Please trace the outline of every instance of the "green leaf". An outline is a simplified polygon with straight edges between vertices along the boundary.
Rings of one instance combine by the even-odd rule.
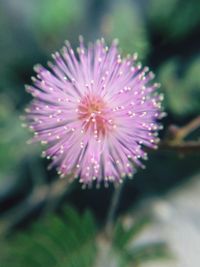
[[[139,56],[141,59],[145,57],[149,51],[149,44],[146,30],[143,18],[140,13],[136,4],[132,1],[124,1],[120,1],[114,2],[113,7],[110,12],[104,15],[101,29],[103,36],[105,36],[106,40],[112,41],[113,38],[118,38],[120,41],[120,46],[125,54],[135,52],[139,53]]]
[[[124,259],[123,261],[129,266],[132,264],[137,266],[137,265],[145,262],[146,261],[151,261],[159,259],[169,259],[171,256],[169,252],[168,248],[165,243],[159,242],[155,243],[150,243],[139,245],[136,246],[136,247],[129,251],[124,252]]]
[[[60,45],[66,39],[70,36],[70,41],[72,42],[77,39],[77,37],[84,29],[86,22],[86,11],[87,4],[85,0],[80,1],[78,0],[56,0],[58,1],[50,0],[44,0],[40,1],[36,1],[32,6],[29,3],[29,11],[31,15],[30,17],[27,17],[27,21],[32,25],[32,31],[36,38],[40,46],[46,51],[51,51]]]
[[[57,0],[56,2],[52,0],[42,0],[44,1],[39,1],[35,7],[35,13],[32,14],[36,17],[33,17],[36,24],[36,29],[40,29],[45,34],[63,30],[66,26],[67,25],[71,23],[75,23],[81,19],[82,17],[82,13],[84,9],[84,0],[80,2],[81,1],[75,0]]]
[[[170,111],[176,115],[182,116],[186,115],[199,113],[200,109],[200,104],[199,106],[200,98],[200,78],[199,74],[200,70],[200,61],[198,58],[191,63],[186,70],[182,75],[178,75],[178,71],[180,67],[179,62],[174,60],[167,61],[160,69],[159,74],[159,80],[161,81],[162,87],[166,96],[165,102],[166,106]]]
[[[23,158],[27,157],[29,155],[33,155],[36,151],[36,147],[34,146],[31,147],[26,144],[26,142],[30,137],[27,130],[21,127],[22,122],[19,117],[19,112],[15,110],[12,102],[8,98],[8,97],[2,94],[0,97],[0,134],[1,138],[0,139],[0,177],[3,178],[7,176],[12,175],[15,171],[18,165],[22,162]]]
[[[118,221],[114,229],[112,244],[111,253],[113,257],[118,259],[118,267],[123,267],[138,266],[142,263],[146,261],[160,259],[170,259],[171,255],[167,246],[164,242],[157,241],[159,242],[140,241],[140,235],[146,227],[152,223],[152,218],[148,215],[141,215],[135,219],[133,223],[129,227],[125,227],[121,221]]]
[[[123,224],[119,221],[116,225],[114,235],[114,245],[119,248],[123,248],[128,245],[129,242],[134,240],[151,221],[149,217],[141,217],[143,218],[138,218],[132,225],[131,227],[126,230],[124,229]]]
[[[61,216],[52,215],[47,217],[42,221],[35,223],[31,229],[25,231],[25,232],[16,234],[6,240],[1,240],[0,245],[0,257],[1,267],[30,267],[34,266],[43,267],[79,267],[77,266],[87,267],[92,266],[96,252],[95,241],[96,227],[92,215],[88,212],[80,216],[74,209],[67,207]]]
[[[167,1],[163,0],[150,0],[148,3],[148,14],[150,22],[157,30],[165,34],[165,38],[168,39],[168,38],[176,40],[176,39],[181,38],[188,34],[196,27],[197,27],[200,20],[199,11],[200,13],[200,6],[199,1],[193,0],[189,1],[175,0],[171,0]]]

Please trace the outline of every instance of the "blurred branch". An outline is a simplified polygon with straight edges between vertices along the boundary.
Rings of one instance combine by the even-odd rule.
[[[180,128],[179,129],[177,132],[177,138],[179,138],[179,140],[183,140],[186,137],[192,132],[199,128],[200,126],[200,116],[198,116],[198,117],[194,119],[185,126],[184,126]]]
[[[180,154],[195,153],[200,153],[200,141],[195,141],[181,142],[176,144],[173,142],[166,142],[164,141],[160,143],[159,149],[162,150],[166,150],[179,152]]]
[[[199,116],[195,118],[187,124],[181,127],[178,127],[174,125],[169,126],[169,130],[168,128],[166,139],[168,140],[168,139],[177,143],[179,141],[181,141],[190,134],[194,131],[200,127],[200,116]]]
[[[5,234],[5,235],[12,229],[18,225],[31,214],[35,211],[37,211],[41,209],[46,213],[53,210],[58,206],[58,202],[60,202],[62,198],[66,193],[68,188],[69,188],[69,180],[70,179],[67,178],[63,179],[59,179],[49,185],[44,185],[36,187],[30,195],[18,205],[16,206],[12,209],[7,212],[1,220],[0,226],[2,226],[0,228],[2,232],[1,234]]]
[[[166,136],[163,141],[162,140],[159,146],[160,150],[171,150],[179,152],[180,154],[195,153],[200,153],[200,142],[199,140],[193,141],[185,141],[184,139],[194,131],[200,127],[200,116],[197,117],[183,127],[178,127],[174,125],[169,126]]]

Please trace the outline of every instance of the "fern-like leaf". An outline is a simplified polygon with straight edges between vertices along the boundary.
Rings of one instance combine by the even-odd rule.
[[[129,243],[129,241],[133,241],[141,232],[146,226],[148,226],[151,221],[150,217],[149,217],[145,216],[147,217],[142,217],[137,219],[132,225],[131,227],[125,230],[123,225],[121,221],[118,221],[115,228],[114,233],[114,245],[119,248],[121,249],[126,247]]]
[[[88,267],[92,266],[96,254],[95,239],[96,227],[92,216],[88,211],[81,216],[73,209],[68,207],[61,216],[52,215],[45,219],[34,224],[32,228],[22,233],[18,233],[6,240],[1,240],[0,255],[0,266],[3,267],[77,267]]]

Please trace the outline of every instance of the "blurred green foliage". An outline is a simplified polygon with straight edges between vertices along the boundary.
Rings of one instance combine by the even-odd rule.
[[[124,54],[136,52],[139,54],[141,59],[144,59],[148,53],[150,44],[148,40],[145,24],[142,17],[139,9],[135,2],[131,1],[125,1],[122,0],[118,1],[112,1],[112,8],[110,12],[105,13],[102,19],[102,24],[101,28],[102,34],[107,40],[112,41],[112,39],[117,38],[120,40],[120,47],[122,47]]]
[[[167,62],[162,65],[159,71],[159,78],[166,96],[166,106],[170,111],[176,115],[181,116],[187,116],[200,113],[200,74],[199,76],[200,70],[200,57],[192,61],[185,70],[180,74],[181,63],[176,60],[171,60]]]
[[[31,15],[28,20],[36,36],[38,41],[45,51],[52,49],[52,44],[55,48],[55,46],[60,45],[63,41],[63,37],[67,40],[70,33],[70,37],[73,41],[77,36],[77,35],[73,37],[71,33],[79,31],[79,35],[83,29],[85,23],[86,9],[86,1],[70,0],[56,0],[58,1],[50,0],[44,0],[42,1],[37,1],[31,4],[29,11]]]
[[[27,130],[21,127],[21,122],[19,117],[20,115],[19,113],[13,110],[12,102],[10,102],[8,98],[4,95],[0,95],[0,137],[1,135],[0,142],[0,177],[1,179],[7,176],[15,174],[15,173],[20,162],[31,153],[35,153],[35,148],[30,146],[30,150],[27,150],[27,146],[26,142],[29,137]]]
[[[95,239],[96,227],[93,218],[89,212],[85,212],[81,217],[73,208],[67,207],[64,211],[61,216],[51,215],[39,222],[33,224],[32,227],[24,232],[12,236],[6,241],[1,239],[0,248],[0,259],[1,267],[44,267],[48,266],[61,267],[79,267],[77,266],[87,267],[91,266],[94,261],[96,252]]]
[[[48,33],[48,34],[60,32],[61,31],[68,25],[68,28],[72,23],[76,23],[76,22],[81,20],[84,8],[84,0],[80,2],[81,1],[73,0],[59,0],[55,2],[55,1],[51,0],[46,1],[42,0],[44,1],[40,1],[40,5],[36,6],[37,7],[33,16],[34,21],[33,25],[37,30],[40,29],[42,34],[43,33]]]
[[[39,222],[34,223],[30,228],[23,232],[20,232],[5,239],[0,239],[0,249],[1,247],[0,257],[1,267],[29,267],[34,266],[43,267],[47,266],[66,267],[90,267],[94,266],[96,256],[98,252],[98,239],[96,241],[97,227],[93,217],[90,212],[86,212],[81,216],[72,208],[68,206],[60,215],[50,215]],[[146,217],[141,217],[134,221],[127,230],[120,219],[113,230],[113,239],[110,245],[111,250],[108,257],[116,257],[120,262],[115,266],[138,266],[145,261],[159,259],[169,259],[169,252],[165,243],[159,242],[150,242],[137,244],[137,239],[143,231],[152,222]],[[103,235],[103,233],[98,232],[98,234]],[[106,259],[99,259],[103,261]]]
[[[192,28],[198,27],[200,20],[200,2],[195,0],[188,1],[176,0],[167,0],[169,1],[161,0],[150,0],[147,4],[148,11],[148,15],[153,27],[155,27],[157,31],[160,31],[164,33],[166,40],[168,38],[176,40],[182,38],[187,34],[191,34],[189,33],[194,29]]]
[[[125,227],[121,221],[119,220],[116,225],[114,231],[113,243],[113,247],[115,251],[118,255],[119,261],[119,267],[138,266],[143,262],[148,261],[160,259],[168,259],[172,256],[168,248],[164,242],[146,242],[137,244],[137,239],[140,235],[152,222],[149,216],[139,216],[129,227]]]

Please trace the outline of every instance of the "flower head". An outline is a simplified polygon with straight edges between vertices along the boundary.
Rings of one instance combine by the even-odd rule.
[[[49,70],[39,65],[35,67],[37,75],[33,80],[33,86],[26,86],[27,91],[31,93],[34,98],[30,106],[26,111],[28,124],[35,134],[32,140],[42,142],[48,146],[42,155],[52,159],[51,166],[56,166],[61,177],[71,174],[73,178],[79,177],[83,184],[91,184],[94,179],[98,184],[103,181],[121,182],[124,176],[132,176],[137,166],[143,167],[141,160],[147,158],[144,146],[156,148],[158,140],[157,132],[161,127],[156,120],[163,116],[161,105],[162,96],[154,92],[159,85],[151,82],[154,76],[147,67],[142,68],[140,64],[136,64],[137,55],[121,58],[116,41],[113,42],[110,48],[106,46],[103,39],[85,47],[82,38],[80,38],[80,46],[75,54],[68,41],[61,52],[53,54],[54,64],[49,63]]]

